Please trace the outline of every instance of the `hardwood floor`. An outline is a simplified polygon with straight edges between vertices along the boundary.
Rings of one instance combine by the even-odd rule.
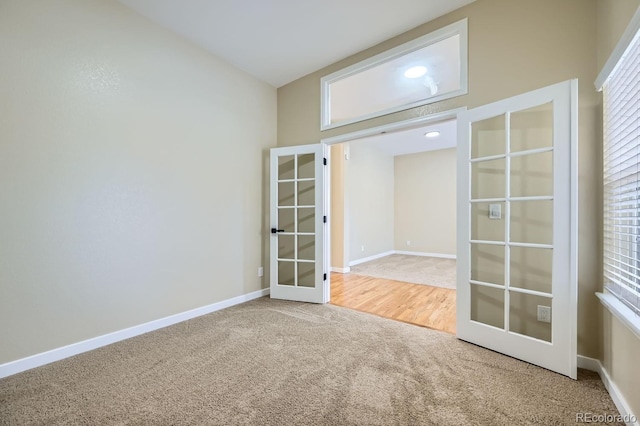
[[[378,278],[349,274],[331,273],[331,304],[370,313],[384,317],[455,334],[456,330],[455,314],[456,294],[455,290],[418,284],[414,284]]]

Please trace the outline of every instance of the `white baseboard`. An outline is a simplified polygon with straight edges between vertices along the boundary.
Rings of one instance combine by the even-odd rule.
[[[353,266],[370,261],[380,258],[388,256],[395,253],[393,250],[381,253],[364,258],[355,260],[350,262],[348,266]]]
[[[394,254],[410,255],[417,256],[432,257],[439,258],[456,259],[456,255],[446,254],[434,253],[418,252],[399,250],[394,250]]]
[[[88,351],[175,324],[184,321],[258,298],[268,295],[271,291],[267,288],[187,311],[100,336],[75,343],[0,365],[0,378],[6,377]]]
[[[394,254],[408,255],[430,257],[443,258],[452,259],[456,259],[456,255],[434,253],[418,252],[398,250],[393,250],[381,253],[364,258],[355,260],[350,262],[348,266],[353,266],[374,260]],[[335,272],[341,272],[336,269],[336,270]],[[345,273],[350,271],[346,271]]]
[[[591,371],[601,373],[602,366],[599,360],[581,355],[577,355],[577,367]]]
[[[637,416],[639,414],[632,413],[629,405],[615,383],[611,378],[609,374],[600,361],[596,359],[578,355],[577,363],[578,367],[597,372],[621,415],[626,421],[627,426],[640,426],[640,422]]]
[[[331,272],[334,272],[341,273],[345,274],[350,272],[350,267],[343,268],[331,267]]]

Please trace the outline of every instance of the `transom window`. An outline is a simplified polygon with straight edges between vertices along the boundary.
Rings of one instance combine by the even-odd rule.
[[[467,93],[467,20],[465,19],[324,77],[321,79],[322,101],[321,131],[406,109],[438,101]]]

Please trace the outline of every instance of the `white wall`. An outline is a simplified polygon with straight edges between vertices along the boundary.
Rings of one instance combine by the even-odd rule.
[[[456,148],[400,156],[396,156],[394,168],[395,219],[394,250],[439,254],[456,255]]]
[[[144,19],[116,1],[82,0],[37,1],[33,0],[5,0],[0,3],[0,337],[0,364],[257,290],[265,284],[256,275],[267,254],[263,248],[264,179],[268,147],[276,144],[276,90]]]
[[[349,159],[346,163],[346,202],[347,206],[346,215],[348,224],[345,228],[349,236],[349,258],[350,262],[393,250],[394,209],[393,205],[394,193],[394,158],[379,149],[362,141],[357,141],[349,144]]]
[[[344,167],[344,171],[336,169],[338,157],[332,157],[332,218],[339,218],[336,209],[345,209],[344,231],[348,236],[347,247],[349,263],[394,250],[449,255],[456,255],[456,148],[393,157],[366,140],[350,142],[350,147],[344,150],[350,158],[339,165]],[[337,240],[341,234],[332,221],[332,248],[337,255],[343,242]],[[332,267],[339,267],[339,257],[332,255]],[[343,185],[345,191],[335,191]],[[408,239],[412,245],[405,244]]]

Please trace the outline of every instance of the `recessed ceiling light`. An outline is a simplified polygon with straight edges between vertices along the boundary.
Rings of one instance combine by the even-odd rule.
[[[427,70],[427,68],[423,66],[413,66],[405,71],[404,76],[408,78],[417,78],[422,76],[426,74]]]
[[[438,131],[430,131],[424,134],[424,136],[428,138],[432,138],[436,137],[440,135],[440,132]]]

